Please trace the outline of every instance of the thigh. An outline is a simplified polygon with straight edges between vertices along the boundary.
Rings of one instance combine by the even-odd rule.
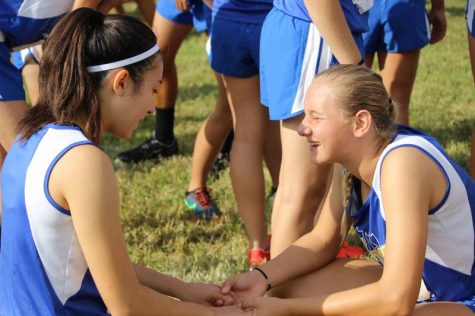
[[[321,268],[315,271],[296,278],[277,287],[272,290],[271,295],[283,298],[302,298],[323,295],[327,295],[333,293],[352,289],[376,282],[381,278],[383,268],[375,262],[366,260],[346,259],[337,258]]]
[[[266,117],[266,111],[260,103],[259,92],[259,78],[257,75],[249,78],[240,78],[227,76],[223,76],[232,116],[236,139],[244,135],[255,137],[263,134]]]
[[[173,64],[176,54],[182,43],[192,29],[192,24],[181,24],[174,21],[170,20],[156,12],[154,17],[153,28],[156,32],[158,43],[161,50],[164,62],[164,71],[166,71],[167,65]]]
[[[473,315],[474,311],[473,311],[467,306],[461,303],[451,302],[433,302],[429,303],[425,303],[417,304],[414,311],[413,316],[441,316],[452,315],[463,316],[467,315],[468,316]]]
[[[420,50],[414,50],[414,51],[399,53],[388,53],[382,52],[378,53],[379,66],[385,87],[387,88],[390,95],[391,95],[391,89],[395,88],[397,89],[412,88],[413,83],[414,83],[417,71],[419,58],[420,54]]]
[[[293,202],[298,204],[303,203],[307,204],[310,200],[318,196],[323,196],[330,169],[330,167],[317,165],[311,161],[309,147],[307,140],[298,134],[297,130],[304,115],[302,115],[283,121],[281,127],[282,156],[281,175],[280,181],[282,189],[281,195],[281,199],[288,200],[293,200]],[[318,205],[316,205],[313,212],[316,212]]]

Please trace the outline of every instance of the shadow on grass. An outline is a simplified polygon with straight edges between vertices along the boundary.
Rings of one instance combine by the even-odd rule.
[[[446,147],[448,143],[452,141],[465,142],[470,140],[472,129],[475,128],[475,119],[466,118],[465,119],[459,120],[455,122],[451,126],[429,125],[420,125],[418,128],[422,130],[426,133],[436,138],[442,145],[442,146]]]
[[[215,95],[217,90],[216,84],[204,83],[199,84],[195,84],[185,85],[179,87],[178,102],[182,102],[187,100],[191,100],[195,99],[199,97],[202,98],[206,98],[210,95]]]
[[[447,15],[459,17],[462,16],[464,17],[465,15],[465,8],[463,7],[446,7],[445,10]]]

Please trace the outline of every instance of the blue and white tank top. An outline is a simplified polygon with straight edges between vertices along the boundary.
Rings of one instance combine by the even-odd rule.
[[[272,4],[273,0],[215,0],[213,4],[213,18],[217,18],[239,22],[258,24],[262,24],[266,16],[273,6]]]
[[[358,2],[360,1],[348,0],[339,0],[351,32],[356,33],[362,33],[368,31],[368,15],[367,10],[373,5],[371,0],[364,1],[367,3],[360,9],[354,2]],[[274,0],[274,5],[276,8],[289,15],[310,22],[311,19],[303,0]],[[381,0],[374,0],[379,1]]]
[[[45,38],[46,34],[49,34],[53,27],[64,14],[70,10],[73,4],[74,0],[2,0],[0,3],[0,42],[7,41],[11,47],[21,46],[34,43]]]
[[[87,139],[78,127],[48,124],[37,132],[25,142],[16,142],[11,148],[4,163],[1,177],[3,194],[2,235],[0,257],[0,315],[107,315],[107,310],[91,276],[73,226],[70,211],[64,209],[52,199],[48,187],[48,183],[51,172],[57,162],[67,151],[76,146],[93,143]]]
[[[475,225],[475,182],[466,172],[447,155],[439,143],[433,138],[409,127],[399,125],[396,137],[385,149],[381,155],[377,164],[370,193],[363,205],[359,202],[358,193],[354,190],[347,210],[354,221],[354,227],[370,253],[383,265],[384,259],[386,236],[386,221],[381,192],[381,169],[383,161],[391,151],[401,147],[412,147],[418,149],[432,159],[438,166],[446,178],[447,184],[447,191],[441,203],[429,212],[428,235],[423,274],[423,280],[426,287],[432,294],[434,300],[458,301],[475,295],[474,229]]]

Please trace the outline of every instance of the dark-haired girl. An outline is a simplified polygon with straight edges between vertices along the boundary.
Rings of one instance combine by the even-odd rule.
[[[335,166],[331,185],[327,191],[320,215],[313,230],[302,237],[281,254],[255,271],[230,278],[222,288],[225,293],[231,288],[244,302],[242,306],[255,309],[254,316],[277,315],[472,315],[475,310],[475,237],[475,183],[466,172],[449,157],[435,139],[409,127],[395,125],[395,108],[384,87],[381,77],[364,66],[341,65],[330,69],[318,76],[309,88],[305,101],[305,115],[298,132],[307,139],[313,164],[326,165],[337,164],[344,167],[349,174],[344,175],[341,168]],[[376,261],[344,259],[334,259],[342,240],[342,232],[347,232],[349,219],[353,222],[356,231]],[[266,290],[273,287],[271,298],[259,298]]]
[[[2,249],[0,253],[0,315],[104,315],[109,312],[114,315],[191,315],[244,314],[234,306],[218,308],[196,304],[225,305],[235,302],[230,296],[221,295],[217,286],[185,283],[176,279],[131,263],[122,234],[119,213],[118,189],[112,166],[107,156],[97,145],[102,134],[107,132],[122,138],[128,138],[144,116],[154,111],[153,98],[159,88],[163,67],[155,36],[145,24],[131,17],[123,16],[107,16],[90,9],[79,9],[62,18],[47,40],[40,70],[40,92],[38,104],[20,122],[20,135],[9,151],[2,174],[4,206]]]

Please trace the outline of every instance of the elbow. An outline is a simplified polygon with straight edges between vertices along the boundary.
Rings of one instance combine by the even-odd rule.
[[[384,310],[384,315],[393,316],[408,316],[413,314],[415,306],[415,301],[409,297],[408,293],[394,293],[394,290],[392,290],[393,294],[390,290],[386,292],[379,292],[382,293],[390,293],[392,294],[385,294],[387,295],[382,307],[382,310]]]

